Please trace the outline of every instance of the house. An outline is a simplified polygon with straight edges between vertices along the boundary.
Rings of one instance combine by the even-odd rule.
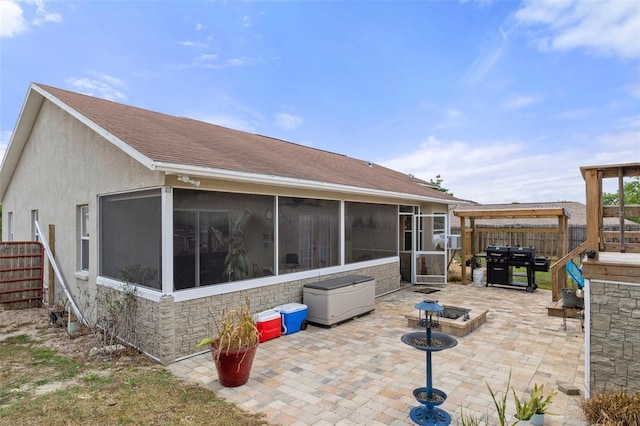
[[[38,235],[36,222],[44,234],[55,228],[55,261],[73,299],[94,301],[99,292],[120,290],[124,281],[135,285],[138,304],[136,331],[139,347],[165,364],[194,353],[195,343],[206,334],[212,317],[248,297],[255,312],[288,302],[301,302],[304,283],[352,274],[374,277],[377,296],[400,288],[400,270],[411,271],[413,283],[421,275],[446,282],[446,254],[431,252],[427,244],[435,233],[447,232],[447,205],[462,201],[438,191],[426,182],[373,163],[264,136],[237,131],[190,119],[166,115],[40,84],[31,84],[0,169],[0,197],[3,207],[3,241],[47,239],[48,235]],[[56,287],[56,298],[63,297]]]

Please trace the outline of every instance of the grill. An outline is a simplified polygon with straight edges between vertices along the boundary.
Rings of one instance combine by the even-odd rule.
[[[537,287],[535,283],[535,271],[548,271],[550,262],[548,258],[542,257],[536,257],[536,252],[534,247],[489,246],[486,251],[487,267],[487,284],[513,286],[525,288],[527,292],[533,292]],[[513,267],[522,267],[526,268],[526,273],[513,273]],[[516,276],[521,276],[526,277],[526,283],[512,280]]]
[[[509,249],[508,262],[510,266],[528,267],[532,264],[535,257],[535,248],[529,247],[510,247]]]

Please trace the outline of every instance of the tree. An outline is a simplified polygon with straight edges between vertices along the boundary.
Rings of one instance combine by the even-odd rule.
[[[624,204],[627,205],[640,205],[640,176],[636,176],[629,181],[623,184]],[[603,205],[620,205],[620,198],[618,192],[613,193],[603,193]],[[640,218],[629,218],[631,221],[640,223]]]
[[[640,176],[638,176],[623,184],[624,201],[625,205],[640,205]],[[607,193],[603,194],[603,204],[608,205],[619,205],[619,196],[617,192],[613,193]]]
[[[435,180],[430,178],[429,183],[435,186],[434,190],[435,189],[439,191],[453,196],[453,193],[452,193],[447,189],[442,186],[443,179],[442,179],[440,174],[436,175]]]

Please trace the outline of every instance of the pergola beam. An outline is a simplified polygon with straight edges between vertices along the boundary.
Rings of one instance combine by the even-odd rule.
[[[458,210],[454,211],[454,215],[460,218],[461,236],[461,279],[463,284],[467,284],[471,281],[467,278],[466,259],[474,259],[476,255],[473,235],[469,243],[465,237],[466,231],[466,219],[469,219],[472,236],[475,232],[475,219],[504,219],[527,218],[557,218],[558,222],[558,236],[557,255],[558,259],[568,251],[568,220],[571,216],[569,212],[564,208],[546,208],[530,209],[516,209]],[[471,247],[466,246],[471,243]]]

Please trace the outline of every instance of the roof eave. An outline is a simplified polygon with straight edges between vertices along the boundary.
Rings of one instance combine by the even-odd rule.
[[[51,102],[72,116],[98,134],[143,165],[151,170],[152,169],[153,161],[148,157],[133,148],[128,144],[79,112],[45,90],[32,83],[31,88],[39,93]]]
[[[10,180],[16,168],[23,151],[23,150],[41,106],[44,98],[40,93],[29,90],[26,96],[6,150],[0,166],[0,201],[3,201]],[[33,83],[30,88],[33,89]]]
[[[153,161],[136,150],[129,145],[62,101],[34,83],[31,83],[9,143],[0,167],[0,200],[3,200],[10,181],[29,137],[44,100],[48,100],[87,126],[152,171]]]
[[[265,185],[270,185],[287,188],[298,188],[314,190],[322,190],[387,198],[403,198],[418,202],[431,202],[443,204],[452,204],[458,201],[407,193],[397,192],[317,181],[295,178],[220,169],[205,168],[171,163],[155,162],[151,169],[163,172],[168,175],[188,175],[195,177],[217,179],[238,182]]]

